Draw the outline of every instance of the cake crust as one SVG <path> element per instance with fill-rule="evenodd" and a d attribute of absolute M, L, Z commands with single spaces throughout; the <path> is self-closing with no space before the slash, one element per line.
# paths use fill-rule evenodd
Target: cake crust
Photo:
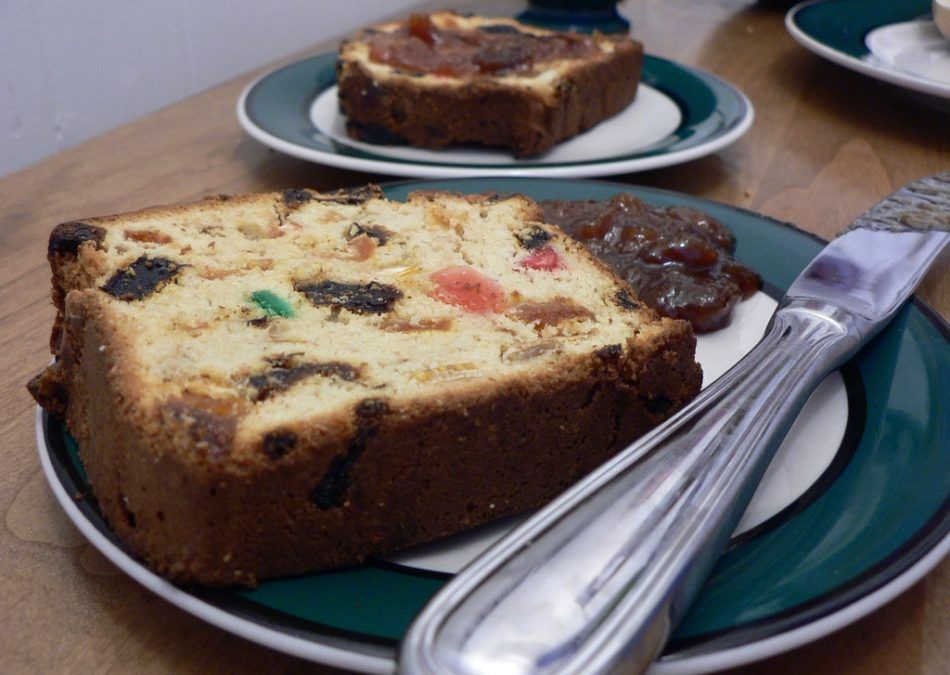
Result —
<path fill-rule="evenodd" d="M 51 413 L 62 414 L 80 446 L 83 463 L 103 515 L 120 538 L 156 571 L 177 582 L 255 585 L 259 579 L 351 564 L 541 505 L 683 405 L 697 392 L 702 374 L 693 358 L 695 340 L 687 323 L 658 318 L 633 300 L 598 319 L 620 321 L 623 312 L 635 312 L 639 326 L 620 341 L 557 357 L 557 366 L 424 387 L 410 393 L 370 386 L 324 410 L 281 418 L 246 429 L 251 403 L 241 397 L 211 396 L 184 387 L 160 396 L 142 359 L 141 337 L 128 329 L 128 307 L 148 300 L 120 301 L 101 288 L 116 266 L 114 236 L 86 236 L 96 229 L 55 228 L 50 247 L 55 300 L 61 315 L 54 330 L 56 362 L 33 382 L 30 390 Z M 143 224 L 209 210 L 254 208 L 293 203 L 286 193 L 234 199 L 219 197 L 195 204 L 82 221 L 88 227 L 139 233 Z M 486 209 L 501 198 L 429 193 L 412 195 L 415 205 L 467 204 Z M 550 234 L 565 256 L 579 256 L 595 276 L 609 273 L 579 245 L 550 227 Z M 371 202 L 376 210 L 386 205 L 377 191 L 368 191 L 347 206 Z M 606 290 L 624 294 L 625 286 L 611 277 Z M 332 196 L 308 192 L 307 203 L 324 198 L 332 206 Z M 536 204 L 524 199 L 525 215 L 538 215 Z M 277 392 L 264 402 L 276 405 L 284 394 Z M 63 242 L 81 232 L 74 247 Z M 175 288 L 155 290 L 156 297 Z"/>

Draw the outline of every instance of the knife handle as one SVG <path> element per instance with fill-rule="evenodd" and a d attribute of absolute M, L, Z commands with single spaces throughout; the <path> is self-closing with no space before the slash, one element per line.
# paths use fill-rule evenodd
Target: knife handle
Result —
<path fill-rule="evenodd" d="M 793 299 L 776 311 L 763 339 L 750 353 L 673 418 L 640 439 L 502 539 L 446 585 L 417 618 L 402 644 L 399 672 L 415 675 L 497 673 L 505 675 L 594 672 L 644 670 L 657 656 L 728 540 L 767 466 L 808 396 L 821 379 L 858 349 L 859 338 L 855 320 L 841 309 Z"/>

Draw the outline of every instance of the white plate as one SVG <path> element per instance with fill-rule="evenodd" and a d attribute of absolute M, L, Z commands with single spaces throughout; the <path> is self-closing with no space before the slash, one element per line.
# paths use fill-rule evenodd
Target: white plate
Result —
<path fill-rule="evenodd" d="M 929 16 L 930 0 L 862 0 L 810 0 L 792 8 L 786 15 L 785 24 L 793 38 L 812 52 L 833 62 L 876 79 L 936 98 L 941 102 L 950 99 L 950 40 L 942 38 Z"/>
<path fill-rule="evenodd" d="M 874 58 L 881 67 L 904 72 L 915 77 L 945 85 L 950 89 L 950 40 L 941 34 L 932 20 L 906 22 L 888 25 L 874 30 L 867 35 L 865 42 L 871 53 L 870 63 Z"/>
<path fill-rule="evenodd" d="M 711 74 L 648 55 L 644 57 L 640 90 L 634 101 L 623 112 L 537 158 L 516 159 L 506 152 L 455 148 L 438 151 L 356 142 L 345 133 L 345 122 L 336 105 L 334 54 L 322 54 L 284 66 L 257 79 L 244 90 L 237 104 L 237 116 L 244 129 L 257 140 L 277 150 L 299 158 L 346 169 L 414 177 L 529 176 L 566 177 L 599 176 L 647 170 L 685 162 L 718 151 L 740 138 L 750 128 L 754 115 L 751 104 L 742 93 Z"/>

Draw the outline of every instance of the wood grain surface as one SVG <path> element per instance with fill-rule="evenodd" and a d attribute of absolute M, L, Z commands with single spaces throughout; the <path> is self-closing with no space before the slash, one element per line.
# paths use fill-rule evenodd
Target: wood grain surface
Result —
<path fill-rule="evenodd" d="M 257 673 L 332 672 L 239 639 L 200 621 L 137 586 L 89 546 L 57 506 L 40 471 L 33 435 L 34 405 L 23 384 L 49 360 L 48 339 L 53 316 L 45 251 L 49 228 L 61 221 L 189 200 L 215 193 L 238 193 L 294 187 L 335 188 L 389 178 L 331 169 L 281 155 L 246 137 L 235 120 L 234 105 L 240 91 L 256 73 L 249 73 L 0 180 L 0 446 L 4 455 L 0 481 L 0 671 L 9 672 Z M 950 168 L 950 116 L 925 105 L 903 91 L 825 62 L 796 45 L 782 25 L 788 3 L 735 0 L 636 0 L 629 4 L 635 31 L 650 53 L 707 69 L 743 89 L 756 107 L 756 121 L 748 134 L 732 146 L 712 156 L 675 167 L 615 178 L 697 195 L 767 214 L 828 238 L 868 207 L 909 180 Z M 945 562 L 897 599 L 850 626 L 809 645 L 734 672 L 784 674 L 950 673 L 950 565 Z M 920 294 L 946 318 L 950 312 L 947 255 L 925 281 Z M 519 6 L 511 2 L 481 2 L 483 13 L 510 13 Z M 325 43 L 313 51 L 335 48 Z"/>

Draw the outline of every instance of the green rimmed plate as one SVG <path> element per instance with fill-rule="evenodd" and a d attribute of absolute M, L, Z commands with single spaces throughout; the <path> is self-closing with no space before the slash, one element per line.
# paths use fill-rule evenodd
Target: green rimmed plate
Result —
<path fill-rule="evenodd" d="M 783 484 L 804 468 L 821 467 L 744 526 L 720 561 L 660 662 L 658 672 L 693 672 L 723 668 L 763 658 L 807 642 L 856 619 L 894 597 L 934 566 L 950 548 L 950 422 L 945 403 L 950 397 L 950 354 L 947 325 L 922 304 L 914 302 L 814 398 L 793 429 L 791 452 L 779 452 L 790 463 L 775 484 Z M 37 441 L 44 470 L 62 507 L 94 545 L 133 578 L 176 605 L 224 629 L 279 650 L 316 661 L 358 670 L 390 672 L 399 640 L 415 614 L 456 568 L 493 538 L 506 524 L 353 569 L 265 582 L 253 590 L 178 589 L 154 575 L 126 553 L 97 512 L 75 451 L 61 424 L 37 412 Z M 471 179 L 387 185 L 387 195 L 400 200 L 414 188 L 519 192 L 538 198 L 603 199 L 626 189 L 658 205 L 681 204 L 704 210 L 728 224 L 739 238 L 738 257 L 762 272 L 768 290 L 741 304 L 733 324 L 724 332 L 701 337 L 700 360 L 709 373 L 719 372 L 757 340 L 778 296 L 823 245 L 819 240 L 790 226 L 747 211 L 676 193 L 603 182 L 524 179 Z M 766 503 L 782 490 L 772 485 L 762 499 Z"/>
<path fill-rule="evenodd" d="M 421 178 L 494 176 L 592 177 L 640 171 L 682 163 L 717 151 L 738 139 L 751 125 L 754 115 L 750 102 L 742 93 L 713 75 L 650 55 L 644 58 L 640 92 L 628 109 L 577 137 L 564 142 L 540 158 L 520 161 L 501 151 L 457 148 L 435 151 L 407 147 L 377 146 L 348 139 L 335 99 L 334 52 L 304 59 L 270 72 L 250 84 L 238 99 L 237 114 L 242 127 L 255 139 L 279 151 L 303 159 L 347 169 Z"/>
<path fill-rule="evenodd" d="M 932 19 L 930 0 L 809 0 L 792 8 L 786 15 L 786 27 L 795 40 L 810 51 L 833 62 L 871 77 L 940 99 L 950 99 L 950 43 L 939 34 Z"/>

